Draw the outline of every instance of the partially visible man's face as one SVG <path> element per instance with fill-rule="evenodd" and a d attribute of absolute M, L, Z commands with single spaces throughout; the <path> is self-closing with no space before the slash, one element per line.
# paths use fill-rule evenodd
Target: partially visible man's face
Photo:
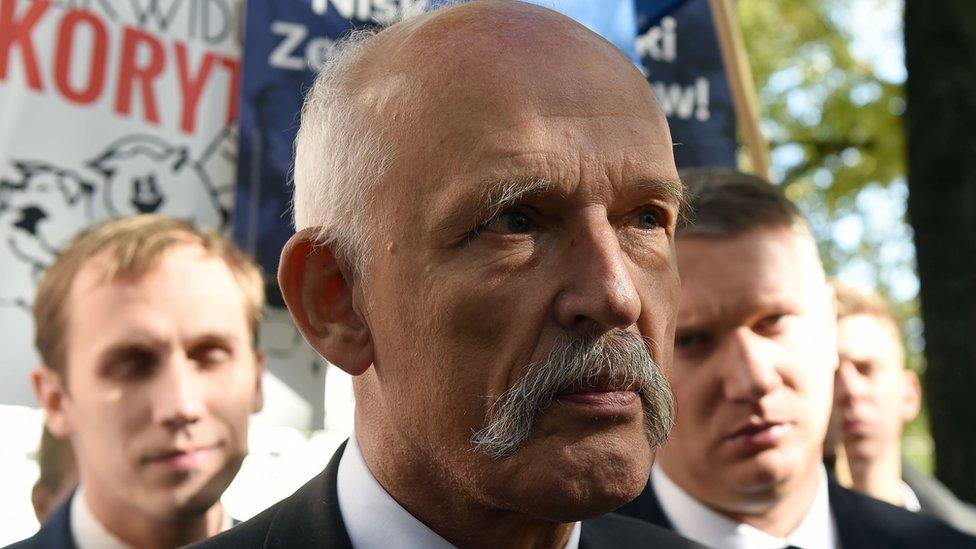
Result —
<path fill-rule="evenodd" d="M 77 459 L 82 484 L 89 498 L 165 520 L 200 513 L 214 504 L 237 472 L 246 453 L 249 415 L 260 407 L 261 360 L 253 346 L 242 293 L 226 264 L 197 245 L 176 245 L 162 257 L 161 264 L 138 280 L 106 279 L 104 266 L 97 255 L 82 267 L 74 281 L 68 302 L 67 387 L 62 406 Z"/>
<path fill-rule="evenodd" d="M 374 376 L 393 431 L 462 489 L 487 505 L 565 521 L 601 513 L 632 499 L 643 487 L 652 456 L 640 397 L 628 389 L 606 390 L 615 380 L 593 379 L 594 387 L 566 387 L 536 414 L 526 441 L 496 459 L 475 450 L 472 437 L 485 427 L 490 410 L 527 371 L 546 361 L 560 342 L 629 333 L 658 365 L 669 366 L 679 285 L 673 247 L 677 179 L 666 120 L 652 108 L 651 93 L 639 74 L 604 43 L 580 55 L 532 56 L 532 42 L 517 45 L 527 53 L 509 64 L 481 63 L 463 78 L 442 78 L 436 87 L 397 89 L 396 104 L 384 104 L 383 120 L 397 120 L 398 157 L 377 190 L 370 217 L 377 225 L 373 256 L 357 299 L 375 346 L 375 367 L 364 375 Z M 569 52 L 579 51 L 575 28 L 564 41 Z M 486 206 L 496 199 L 520 195 L 499 208 Z"/>
<path fill-rule="evenodd" d="M 812 471 L 818 465 L 831 404 L 831 381 L 837 364 L 832 299 L 810 237 L 788 228 L 757 228 L 733 237 L 679 237 L 677 248 L 682 285 L 672 381 L 678 411 L 675 429 L 658 459 L 667 474 L 699 499 L 726 512 L 743 512 L 751 494 L 767 494 Z"/>
<path fill-rule="evenodd" d="M 893 445 L 899 445 L 904 422 L 911 420 L 917 412 L 917 396 L 911 373 L 904 368 L 904 353 L 896 332 L 890 321 L 871 315 L 860 314 L 843 317 L 838 322 L 838 348 L 840 363 L 835 382 L 836 419 L 849 459 L 870 459 L 880 456 L 883 451 Z"/>

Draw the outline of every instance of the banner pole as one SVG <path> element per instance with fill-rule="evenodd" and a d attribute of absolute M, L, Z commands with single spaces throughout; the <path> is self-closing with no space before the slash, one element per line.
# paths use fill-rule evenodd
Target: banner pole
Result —
<path fill-rule="evenodd" d="M 769 153 L 765 139 L 760 130 L 758 101 L 739 25 L 737 23 L 732 0 L 708 0 L 712 15 L 731 92 L 736 119 L 751 161 L 753 173 L 768 179 Z"/>

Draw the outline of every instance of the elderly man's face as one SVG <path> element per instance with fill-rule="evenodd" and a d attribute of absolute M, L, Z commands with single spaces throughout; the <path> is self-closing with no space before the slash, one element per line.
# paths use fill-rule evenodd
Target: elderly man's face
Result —
<path fill-rule="evenodd" d="M 831 294 L 810 238 L 789 228 L 757 228 L 733 237 L 690 237 L 678 239 L 678 256 L 683 285 L 675 346 L 675 361 L 672 380 L 678 409 L 676 426 L 659 460 L 665 472 L 694 495 L 714 507 L 733 513 L 756 513 L 758 508 L 748 506 L 754 497 L 766 502 L 769 495 L 797 489 L 798 482 L 811 486 L 812 475 L 821 457 L 821 448 L 831 405 L 831 382 L 837 364 Z"/>
<path fill-rule="evenodd" d="M 588 337 L 619 342 L 629 333 L 658 365 L 669 366 L 679 285 L 672 242 L 679 191 L 668 130 L 638 72 L 607 48 L 595 60 L 583 56 L 569 72 L 567 59 L 490 68 L 473 78 L 443 81 L 438 88 L 406 90 L 400 99 L 411 107 L 388 117 L 396 132 L 399 154 L 377 190 L 369 218 L 376 223 L 369 264 L 354 297 L 368 327 L 375 352 L 374 368 L 366 374 L 377 387 L 376 405 L 383 407 L 391 429 L 445 477 L 487 504 L 563 521 L 604 512 L 634 497 L 644 484 L 652 455 L 642 413 L 648 404 L 612 379 L 592 379 L 593 386 L 560 387 L 533 410 L 528 438 L 492 457 L 477 450 L 472 440 L 489 425 L 489 417 L 506 392 L 546 361 L 559 344 Z"/>

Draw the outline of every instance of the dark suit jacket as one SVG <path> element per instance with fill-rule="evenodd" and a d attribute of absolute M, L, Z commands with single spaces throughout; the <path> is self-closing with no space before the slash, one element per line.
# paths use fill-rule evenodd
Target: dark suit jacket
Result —
<path fill-rule="evenodd" d="M 216 548 L 243 549 L 254 548 L 281 549 L 320 548 L 352 548 L 339 508 L 336 487 L 339 461 L 344 449 L 344 443 L 323 471 L 292 495 L 247 521 L 222 534 L 194 546 L 202 549 Z M 638 520 L 612 514 L 584 521 L 581 532 L 580 549 L 648 548 L 691 548 L 700 546 L 673 533 Z M 381 517 L 377 517 L 377 525 L 382 523 Z"/>
<path fill-rule="evenodd" d="M 976 539 L 960 532 L 935 519 L 900 508 L 843 488 L 831 479 L 828 488 L 831 511 L 836 522 L 841 546 L 846 549 L 945 548 L 976 548 Z M 639 497 L 615 512 L 642 519 L 660 526 L 673 529 L 673 525 L 664 512 L 650 482 Z"/>
<path fill-rule="evenodd" d="M 77 549 L 70 527 L 70 505 L 75 493 L 73 493 L 66 500 L 41 526 L 40 530 L 32 537 L 10 545 L 7 549 Z"/>
<path fill-rule="evenodd" d="M 921 505 L 921 512 L 931 515 L 964 532 L 976 535 L 976 508 L 961 501 L 936 479 L 917 470 L 904 462 L 902 473 L 903 479 L 915 493 Z"/>

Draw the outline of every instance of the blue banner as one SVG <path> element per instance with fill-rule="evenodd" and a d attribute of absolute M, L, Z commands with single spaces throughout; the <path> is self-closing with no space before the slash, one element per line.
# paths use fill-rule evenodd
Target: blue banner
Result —
<path fill-rule="evenodd" d="M 734 107 L 708 0 L 691 0 L 684 2 L 652 0 L 638 0 L 636 49 L 643 69 L 668 120 L 674 144 L 675 159 L 679 168 L 707 166 L 735 167 L 737 146 Z M 661 10 L 661 4 L 670 4 L 672 9 L 665 15 Z"/>
<path fill-rule="evenodd" d="M 290 206 L 293 142 L 297 132 L 302 99 L 326 57 L 333 42 L 355 28 L 388 25 L 406 17 L 453 2 L 449 0 L 390 0 L 369 2 L 353 0 L 248 0 L 246 7 L 237 184 L 234 227 L 235 241 L 258 259 L 271 279 L 277 271 L 279 253 L 292 231 Z M 645 72 L 670 122 L 678 167 L 709 165 L 734 166 L 736 149 L 734 113 L 707 0 L 535 0 L 539 4 L 567 14 L 614 43 Z"/>

